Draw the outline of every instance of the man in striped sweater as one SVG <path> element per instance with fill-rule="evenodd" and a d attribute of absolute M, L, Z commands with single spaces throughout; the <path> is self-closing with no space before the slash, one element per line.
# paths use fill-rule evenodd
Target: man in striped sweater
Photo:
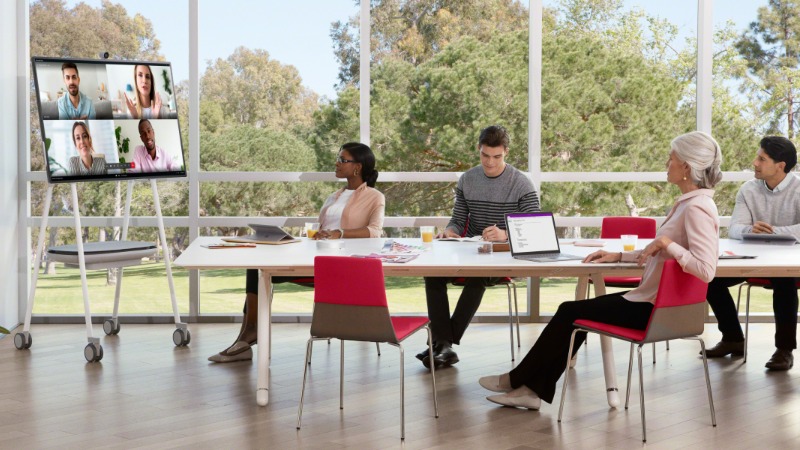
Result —
<path fill-rule="evenodd" d="M 451 219 L 447 227 L 438 237 L 482 236 L 485 241 L 506 241 L 505 214 L 515 212 L 535 212 L 540 210 L 539 198 L 530 179 L 523 173 L 505 162 L 508 153 L 509 137 L 505 129 L 499 126 L 490 126 L 481 131 L 477 147 L 481 164 L 465 172 L 459 179 L 456 190 L 455 202 Z M 434 364 L 436 368 L 446 367 L 458 362 L 458 357 L 452 348 L 452 344 L 460 344 L 460 340 L 479 306 L 486 287 L 494 283 L 496 278 L 467 278 L 454 312 L 451 318 L 447 291 L 447 287 L 452 278 L 444 277 L 425 277 L 427 304 L 434 342 Z M 416 355 L 427 368 L 431 363 L 427 349 Z"/>

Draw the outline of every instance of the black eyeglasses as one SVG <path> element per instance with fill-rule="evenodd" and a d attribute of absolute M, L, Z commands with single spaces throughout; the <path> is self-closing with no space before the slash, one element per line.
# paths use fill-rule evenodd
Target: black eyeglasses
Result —
<path fill-rule="evenodd" d="M 335 161 L 338 163 L 355 163 L 358 161 L 354 160 L 351 160 L 345 159 L 340 156 L 338 157 L 337 157 Z"/>

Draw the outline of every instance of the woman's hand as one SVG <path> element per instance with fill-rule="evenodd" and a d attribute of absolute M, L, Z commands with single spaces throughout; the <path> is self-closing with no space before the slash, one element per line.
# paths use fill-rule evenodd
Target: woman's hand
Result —
<path fill-rule="evenodd" d="M 136 109 L 136 108 L 133 102 L 128 96 L 129 95 L 120 93 L 124 98 L 126 103 L 127 108 L 132 119 L 138 119 L 138 115 Z"/>
<path fill-rule="evenodd" d="M 316 240 L 339 239 L 341 238 L 341 233 L 339 229 L 335 230 L 321 230 L 315 235 L 313 239 Z"/>
<path fill-rule="evenodd" d="M 444 231 L 436 235 L 436 239 L 445 238 L 457 238 L 462 237 L 447 227 Z"/>
<path fill-rule="evenodd" d="M 609 252 L 602 250 L 598 250 L 588 255 L 582 262 L 585 263 L 610 263 L 617 262 L 621 261 L 621 252 Z"/>
<path fill-rule="evenodd" d="M 498 242 L 507 241 L 507 233 L 495 225 L 493 225 L 484 229 L 482 233 L 482 239 L 485 241 Z"/>
<path fill-rule="evenodd" d="M 152 114 L 151 115 L 152 118 L 159 118 L 159 116 L 160 110 L 162 106 L 162 102 L 160 94 L 156 93 L 155 96 L 155 100 L 151 110 Z"/>
<path fill-rule="evenodd" d="M 644 265 L 649 257 L 656 255 L 661 251 L 667 248 L 673 241 L 665 236 L 660 236 L 654 240 L 643 249 L 639 255 L 636 263 L 640 266 Z"/>

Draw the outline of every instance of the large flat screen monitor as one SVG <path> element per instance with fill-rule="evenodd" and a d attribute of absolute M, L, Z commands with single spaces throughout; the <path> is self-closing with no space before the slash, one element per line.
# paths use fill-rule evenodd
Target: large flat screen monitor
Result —
<path fill-rule="evenodd" d="M 150 178 L 185 177 L 186 173 L 171 65 L 167 62 L 69 59 L 64 58 L 32 57 L 32 66 L 48 179 L 52 183 L 98 180 L 118 180 L 130 178 Z"/>

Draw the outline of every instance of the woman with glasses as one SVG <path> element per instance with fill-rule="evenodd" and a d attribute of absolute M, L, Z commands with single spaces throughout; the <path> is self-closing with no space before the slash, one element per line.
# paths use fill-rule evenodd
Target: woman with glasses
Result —
<path fill-rule="evenodd" d="M 340 148 L 335 165 L 335 174 L 337 178 L 346 179 L 347 185 L 331 194 L 324 203 L 319 216 L 320 230 L 313 238 L 318 239 L 372 238 L 381 236 L 384 217 L 385 203 L 384 195 L 374 188 L 379 173 L 375 168 L 375 156 L 367 145 L 359 143 L 346 143 Z M 213 362 L 229 362 L 253 359 L 251 346 L 256 343 L 257 329 L 257 306 L 258 270 L 247 269 L 246 294 L 243 322 L 238 336 L 232 346 L 208 358 Z M 294 281 L 296 277 L 272 277 L 272 284 Z"/>

